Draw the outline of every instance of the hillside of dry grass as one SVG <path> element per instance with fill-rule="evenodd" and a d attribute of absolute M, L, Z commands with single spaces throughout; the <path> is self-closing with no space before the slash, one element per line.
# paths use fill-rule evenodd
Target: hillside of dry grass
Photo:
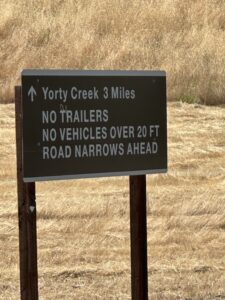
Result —
<path fill-rule="evenodd" d="M 161 69 L 166 70 L 168 77 L 168 97 L 173 100 L 179 99 L 185 102 L 197 102 L 211 104 L 225 103 L 225 74 L 224 70 L 225 62 L 225 0 L 200 0 L 196 1 L 164 0 L 159 1 L 147 0 L 136 0 L 132 1 L 120 0 L 81 0 L 56 1 L 50 0 L 39 0 L 35 1 L 27 0 L 0 0 L 0 60 L 1 64 L 0 73 L 0 102 L 13 100 L 13 86 L 20 83 L 20 73 L 23 68 L 63 68 L 86 69 Z"/>
<path fill-rule="evenodd" d="M 164 175 L 147 176 L 148 220 L 148 251 L 149 297 L 154 300 L 225 300 L 225 192 L 225 108 L 204 106 L 199 104 L 225 104 L 225 14 L 225 0 L 182 0 L 136 0 L 132 1 L 120 0 L 67 0 L 24 0 L 12 1 L 0 0 L 0 218 L 0 300 L 19 299 L 18 226 L 17 209 L 15 147 L 15 125 L 14 104 L 1 104 L 14 100 L 14 85 L 20 84 L 20 73 L 23 68 L 121 69 L 162 69 L 167 71 L 169 100 L 180 100 L 168 104 L 168 131 L 169 173 Z M 107 178 L 37 183 L 38 247 L 39 280 L 40 300 L 104 299 L 130 299 L 130 269 L 129 194 L 127 177 Z"/>
<path fill-rule="evenodd" d="M 224 191 L 225 181 L 225 108 L 211 107 L 181 103 L 170 103 L 168 109 L 169 174 L 148 176 L 148 251 L 149 295 L 151 300 L 204 300 L 225 300 L 225 195 Z M 44 182 L 37 184 L 38 242 L 40 300 L 105 299 L 130 299 L 129 201 L 128 178 L 124 177 Z M 14 106 L 0 104 L 0 111 L 0 243 L 0 299 L 19 299 L 18 238 L 15 149 Z"/>

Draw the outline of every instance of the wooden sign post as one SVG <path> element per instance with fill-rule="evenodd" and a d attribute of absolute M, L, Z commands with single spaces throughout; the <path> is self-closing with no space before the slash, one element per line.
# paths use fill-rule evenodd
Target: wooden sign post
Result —
<path fill-rule="evenodd" d="M 36 218 L 35 184 L 35 182 L 24 183 L 23 178 L 22 144 L 22 114 L 21 87 L 18 85 L 15 89 L 15 100 L 16 122 L 16 136 L 17 158 L 17 180 L 18 202 L 19 235 L 19 246 L 20 268 L 20 282 L 21 300 L 38 300 L 38 289 L 37 254 L 37 241 Z"/>
<path fill-rule="evenodd" d="M 38 300 L 37 236 L 36 221 L 35 182 L 40 181 L 64 179 L 125 175 L 130 177 L 130 227 L 131 249 L 131 287 L 133 300 L 148 300 L 147 235 L 146 208 L 146 174 L 163 173 L 167 172 L 167 133 L 166 110 L 166 73 L 161 71 L 87 71 L 65 70 L 23 70 L 22 75 L 22 87 L 15 87 L 16 121 L 17 167 L 19 230 L 20 274 L 21 300 Z"/>
<path fill-rule="evenodd" d="M 132 300 L 148 300 L 148 276 L 147 253 L 147 241 L 146 202 L 146 175 L 140 175 L 138 176 L 130 176 L 130 225 L 131 247 L 131 286 Z"/>

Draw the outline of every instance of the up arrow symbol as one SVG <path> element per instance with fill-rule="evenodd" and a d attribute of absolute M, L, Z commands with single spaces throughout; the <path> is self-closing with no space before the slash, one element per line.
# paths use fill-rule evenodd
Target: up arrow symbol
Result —
<path fill-rule="evenodd" d="M 28 92 L 28 98 L 30 96 L 31 101 L 33 102 L 34 100 L 34 96 L 38 95 L 37 94 L 36 91 L 33 86 L 31 86 Z"/>

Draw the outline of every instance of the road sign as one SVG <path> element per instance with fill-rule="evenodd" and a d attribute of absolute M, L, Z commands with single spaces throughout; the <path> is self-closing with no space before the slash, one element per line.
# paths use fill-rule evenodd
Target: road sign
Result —
<path fill-rule="evenodd" d="M 25 182 L 30 182 L 42 180 L 78 178 L 119 175 L 134 175 L 167 172 L 167 133 L 166 110 L 166 73 L 161 71 L 95 71 L 51 70 L 23 70 L 22 75 L 22 102 L 23 124 L 23 177 Z"/>

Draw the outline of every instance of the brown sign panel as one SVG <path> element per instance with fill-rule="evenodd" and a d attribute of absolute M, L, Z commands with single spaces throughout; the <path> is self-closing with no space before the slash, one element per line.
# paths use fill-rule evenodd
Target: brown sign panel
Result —
<path fill-rule="evenodd" d="M 121 175 L 132 175 L 167 172 L 167 126 L 166 103 L 166 73 L 161 71 L 83 71 L 61 70 L 23 70 L 22 76 L 23 148 L 23 177 L 25 182 L 44 180 L 78 178 Z"/>

